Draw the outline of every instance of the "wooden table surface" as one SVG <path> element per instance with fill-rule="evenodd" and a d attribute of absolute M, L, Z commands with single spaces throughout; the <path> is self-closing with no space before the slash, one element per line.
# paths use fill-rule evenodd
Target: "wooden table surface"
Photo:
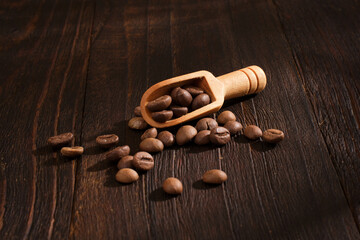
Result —
<path fill-rule="evenodd" d="M 0 239 L 278 239 L 360 239 L 360 48 L 360 2 L 356 0 L 259 0 L 253 1 L 237 0 L 140 0 L 136 1 L 110 0 L 48 0 L 22 1 L 1 0 L 0 5 L 0 139 Z M 268 86 L 258 95 L 227 101 L 223 108 L 234 112 L 242 125 L 257 124 L 263 129 L 274 128 L 283 129 L 286 139 L 275 147 L 258 141 L 250 142 L 242 136 L 236 137 L 224 147 L 173 147 L 155 155 L 155 168 L 140 177 L 139 181 L 129 185 L 121 185 L 115 181 L 116 163 L 105 161 L 104 152 L 95 145 L 96 136 L 107 133 L 119 134 L 121 145 L 130 144 L 133 153 L 137 150 L 141 133 L 128 129 L 127 124 L 144 91 L 151 85 L 165 79 L 199 70 L 208 70 L 218 76 L 253 64 L 261 66 L 267 74 Z M 70 131 L 75 134 L 74 144 L 85 146 L 84 156 L 74 159 L 65 159 L 46 144 L 48 136 Z M 228 182 L 212 188 L 199 181 L 204 171 L 218 167 L 228 173 Z M 170 197 L 161 190 L 162 180 L 174 175 L 184 183 L 184 193 L 177 197 Z"/>

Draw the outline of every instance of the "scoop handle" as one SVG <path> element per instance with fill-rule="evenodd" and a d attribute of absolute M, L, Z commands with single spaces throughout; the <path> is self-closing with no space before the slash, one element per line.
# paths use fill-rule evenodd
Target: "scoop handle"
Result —
<path fill-rule="evenodd" d="M 267 82 L 265 72 L 259 67 L 254 65 L 217 77 L 224 85 L 225 89 L 225 100 L 243 96 L 260 92 L 265 88 Z"/>

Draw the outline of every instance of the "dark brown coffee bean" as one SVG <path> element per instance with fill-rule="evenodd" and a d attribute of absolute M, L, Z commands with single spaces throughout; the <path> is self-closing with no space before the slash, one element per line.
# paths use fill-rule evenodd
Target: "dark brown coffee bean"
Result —
<path fill-rule="evenodd" d="M 61 153 L 63 156 L 70 157 L 76 157 L 82 155 L 84 151 L 84 148 L 80 146 L 75 146 L 73 147 L 64 147 L 61 149 Z"/>
<path fill-rule="evenodd" d="M 137 169 L 143 171 L 147 171 L 153 168 L 154 166 L 154 160 L 153 158 L 149 153 L 145 152 L 139 152 L 135 154 L 133 160 L 133 166 Z"/>
<path fill-rule="evenodd" d="M 208 130 L 203 130 L 199 132 L 198 133 L 195 138 L 194 140 L 195 144 L 200 145 L 205 145 L 210 143 L 210 132 L 212 131 Z"/>
<path fill-rule="evenodd" d="M 151 115 L 154 121 L 162 123 L 167 121 L 171 119 L 173 115 L 173 112 L 170 110 L 162 110 L 164 111 L 156 112 L 151 113 Z"/>
<path fill-rule="evenodd" d="M 212 118 L 202 118 L 204 119 L 200 119 L 197 123 L 195 127 L 197 130 L 198 131 L 206 130 L 210 130 L 216 127 L 218 127 L 218 123 Z"/>
<path fill-rule="evenodd" d="M 159 133 L 157 138 L 163 143 L 165 147 L 169 147 L 173 145 L 175 143 L 175 139 L 172 133 L 168 131 L 163 131 Z"/>
<path fill-rule="evenodd" d="M 239 133 L 242 129 L 243 127 L 240 122 L 234 121 L 229 121 L 223 126 L 229 130 L 230 134 L 235 134 Z"/>
<path fill-rule="evenodd" d="M 236 116 L 230 111 L 225 111 L 221 113 L 217 118 L 217 122 L 220 124 L 226 124 L 226 122 L 231 121 L 236 121 Z"/>
<path fill-rule="evenodd" d="M 141 107 L 139 106 L 138 106 L 134 109 L 134 113 L 136 117 L 142 117 L 141 111 Z"/>
<path fill-rule="evenodd" d="M 119 169 L 126 168 L 132 168 L 133 166 L 132 162 L 133 160 L 133 156 L 129 155 L 127 156 L 125 156 L 120 159 L 117 165 L 118 170 Z"/>
<path fill-rule="evenodd" d="M 106 134 L 108 135 L 103 135 L 99 136 L 96 138 L 96 142 L 100 147 L 105 148 L 110 148 L 116 145 L 119 141 L 119 137 L 117 135 L 113 134 Z"/>
<path fill-rule="evenodd" d="M 176 102 L 175 98 L 176 100 L 176 97 L 177 91 L 181 89 L 180 87 L 175 87 L 177 88 L 173 88 L 170 95 L 171 95 L 173 103 L 174 102 Z"/>
<path fill-rule="evenodd" d="M 123 168 L 118 171 L 115 178 L 117 179 L 115 180 L 121 183 L 131 183 L 136 181 L 140 178 L 139 177 L 138 173 L 134 170 L 130 168 Z"/>
<path fill-rule="evenodd" d="M 169 178 L 168 178 L 164 181 L 162 186 L 164 191 L 169 194 L 177 195 L 182 193 L 183 189 L 183 186 L 180 180 L 176 178 L 171 177 Z"/>
<path fill-rule="evenodd" d="M 106 159 L 111 161 L 120 160 L 121 158 L 130 154 L 130 147 L 128 145 L 124 145 L 116 148 L 106 153 Z"/>
<path fill-rule="evenodd" d="M 184 125 L 186 126 L 183 126 L 177 131 L 176 136 L 176 141 L 178 145 L 183 145 L 189 142 L 196 136 L 197 132 L 197 131 L 194 127 L 189 125 Z"/>
<path fill-rule="evenodd" d="M 217 169 L 213 169 L 206 172 L 205 173 L 202 178 L 203 182 L 211 184 L 220 184 L 226 181 L 227 179 L 227 175 L 226 173 L 222 171 Z"/>
<path fill-rule="evenodd" d="M 182 87 L 189 92 L 193 97 L 195 97 L 200 94 L 204 93 L 204 90 L 202 88 L 191 85 L 187 85 L 187 86 Z"/>
<path fill-rule="evenodd" d="M 70 132 L 66 133 L 65 133 L 50 137 L 51 138 L 48 138 L 47 142 L 51 145 L 55 147 L 56 146 L 63 146 L 70 143 L 74 137 L 74 135 Z"/>
<path fill-rule="evenodd" d="M 262 138 L 265 142 L 272 143 L 277 143 L 283 140 L 284 138 L 284 134 L 281 130 L 275 129 L 267 129 L 267 130 L 263 132 Z"/>
<path fill-rule="evenodd" d="M 207 105 L 210 103 L 210 96 L 208 94 L 204 93 L 201 94 L 196 97 L 195 98 L 192 103 L 192 110 L 195 110 Z"/>
<path fill-rule="evenodd" d="M 148 104 L 146 106 L 148 110 L 153 112 L 160 111 L 161 111 L 169 107 L 172 101 L 172 98 L 168 95 L 164 95 L 152 101 L 148 102 Z"/>
<path fill-rule="evenodd" d="M 187 107 L 190 106 L 193 99 L 191 95 L 188 91 L 185 90 L 180 88 L 180 89 L 176 91 L 176 96 L 174 100 L 175 103 L 181 106 Z"/>
<path fill-rule="evenodd" d="M 177 118 L 182 116 L 188 113 L 188 109 L 187 107 L 183 107 L 175 105 L 171 106 L 170 105 L 170 109 L 174 112 L 173 113 L 174 118 Z"/>
<path fill-rule="evenodd" d="M 248 138 L 252 140 L 254 140 L 260 138 L 262 135 L 262 130 L 258 127 L 254 125 L 248 125 L 244 130 L 244 135 Z"/>
<path fill-rule="evenodd" d="M 128 125 L 131 129 L 142 130 L 146 129 L 148 126 L 147 122 L 141 117 L 135 117 L 131 119 L 130 118 Z"/>
<path fill-rule="evenodd" d="M 227 128 L 221 127 L 216 127 L 211 130 L 210 136 L 210 140 L 213 144 L 218 145 L 223 145 L 230 141 L 230 133 Z"/>
<path fill-rule="evenodd" d="M 164 147 L 163 143 L 158 139 L 152 138 L 147 138 L 143 140 L 142 140 L 139 146 L 140 150 L 148 152 L 158 152 L 163 151 Z"/>
<path fill-rule="evenodd" d="M 141 139 L 142 140 L 146 139 L 147 138 L 156 138 L 157 134 L 157 129 L 155 128 L 151 128 L 147 130 L 142 134 Z"/>

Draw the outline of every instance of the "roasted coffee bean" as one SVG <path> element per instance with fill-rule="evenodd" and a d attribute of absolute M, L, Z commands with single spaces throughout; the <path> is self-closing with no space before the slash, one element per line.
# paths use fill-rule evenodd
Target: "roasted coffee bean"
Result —
<path fill-rule="evenodd" d="M 128 145 L 124 145 L 116 148 L 106 153 L 106 159 L 111 161 L 120 160 L 121 158 L 130 154 L 130 147 Z"/>
<path fill-rule="evenodd" d="M 146 106 L 148 110 L 153 112 L 160 111 L 161 111 L 169 107 L 172 101 L 172 98 L 168 95 L 164 95 L 152 101 L 148 102 L 148 104 Z"/>
<path fill-rule="evenodd" d="M 176 118 L 180 117 L 188 113 L 188 109 L 187 107 L 183 107 L 175 105 L 171 106 L 170 107 L 170 108 L 173 112 L 173 116 Z"/>
<path fill-rule="evenodd" d="M 56 146 L 63 146 L 70 143 L 74 137 L 74 135 L 70 132 L 66 133 L 65 133 L 48 138 L 47 142 L 51 145 L 55 147 Z"/>
<path fill-rule="evenodd" d="M 142 117 L 141 111 L 141 107 L 139 106 L 138 106 L 134 109 L 134 113 L 136 117 Z"/>
<path fill-rule="evenodd" d="M 130 118 L 128 125 L 130 128 L 138 130 L 143 130 L 147 128 L 148 126 L 147 122 L 141 117 L 135 117 L 131 119 Z"/>
<path fill-rule="evenodd" d="M 153 168 L 154 166 L 154 160 L 152 156 L 149 153 L 145 152 L 139 152 L 134 155 L 133 161 L 132 163 L 135 168 L 142 171 L 147 171 Z"/>
<path fill-rule="evenodd" d="M 227 175 L 226 173 L 222 171 L 217 169 L 212 169 L 214 170 L 210 170 L 205 173 L 202 178 L 203 182 L 213 184 L 220 184 L 226 181 L 227 179 Z"/>
<path fill-rule="evenodd" d="M 191 85 L 187 85 L 187 86 L 182 87 L 189 92 L 193 97 L 195 97 L 200 94 L 204 93 L 204 90 L 202 88 Z"/>
<path fill-rule="evenodd" d="M 117 165 L 118 170 L 119 169 L 126 168 L 132 168 L 133 166 L 132 162 L 133 160 L 133 156 L 129 155 L 122 157 L 119 161 Z"/>
<path fill-rule="evenodd" d="M 229 130 L 223 127 L 216 127 L 211 130 L 210 136 L 210 140 L 213 144 L 218 145 L 223 145 L 230 141 L 230 134 Z"/>
<path fill-rule="evenodd" d="M 196 135 L 194 140 L 195 144 L 200 145 L 205 145 L 210 143 L 210 135 L 211 131 L 209 130 L 203 130 L 197 133 L 199 134 Z"/>
<path fill-rule="evenodd" d="M 164 111 L 155 112 L 151 113 L 151 115 L 154 121 L 162 123 L 167 121 L 171 119 L 173 115 L 173 112 L 170 110 L 162 110 Z"/>
<path fill-rule="evenodd" d="M 260 138 L 263 134 L 262 135 L 262 130 L 258 127 L 254 125 L 248 125 L 244 130 L 244 135 L 248 138 L 252 140 L 254 140 Z"/>
<path fill-rule="evenodd" d="M 105 148 L 110 148 L 116 145 L 119 141 L 119 137 L 117 135 L 113 134 L 106 134 L 108 135 L 103 135 L 99 136 L 96 138 L 96 142 L 100 147 Z"/>
<path fill-rule="evenodd" d="M 200 108 L 204 106 L 209 104 L 210 102 L 210 96 L 208 94 L 204 93 L 203 93 L 199 95 L 195 97 L 195 98 L 192 102 L 192 110 L 195 110 Z"/>
<path fill-rule="evenodd" d="M 177 91 L 181 89 L 180 87 L 175 87 L 177 88 L 173 88 L 170 95 L 171 95 L 173 103 L 174 102 L 176 102 L 175 98 L 176 100 Z"/>
<path fill-rule="evenodd" d="M 70 157 L 76 157 L 82 155 L 84 151 L 84 148 L 80 146 L 75 146 L 73 147 L 64 147 L 61 149 L 61 153 L 63 156 Z"/>
<path fill-rule="evenodd" d="M 210 118 L 202 118 L 204 119 L 200 119 L 197 123 L 195 127 L 197 130 L 198 131 L 206 130 L 210 130 L 216 127 L 218 127 L 218 123 L 214 119 Z"/>
<path fill-rule="evenodd" d="M 175 96 L 176 94 L 174 101 L 177 104 L 181 106 L 187 107 L 190 106 L 193 99 L 191 95 L 188 91 L 185 90 L 180 88 L 180 89 L 177 90 Z"/>
<path fill-rule="evenodd" d="M 147 138 L 156 138 L 157 134 L 157 129 L 155 128 L 151 128 L 147 130 L 142 134 L 141 139 L 142 140 L 146 139 Z"/>
<path fill-rule="evenodd" d="M 229 130 L 230 134 L 235 134 L 239 133 L 242 129 L 243 127 L 240 122 L 234 121 L 229 121 L 223 126 Z"/>
<path fill-rule="evenodd" d="M 172 133 L 168 131 L 163 131 L 159 133 L 157 138 L 163 143 L 165 147 L 169 147 L 173 145 L 175 143 L 175 139 Z"/>
<path fill-rule="evenodd" d="M 117 179 L 115 180 L 121 183 L 131 183 L 136 181 L 140 178 L 139 177 L 138 173 L 134 170 L 130 168 L 123 168 L 118 171 L 115 178 Z"/>
<path fill-rule="evenodd" d="M 164 181 L 162 186 L 164 191 L 169 194 L 177 195 L 182 193 L 183 189 L 183 186 L 180 180 L 176 178 L 171 177 L 169 178 L 168 178 Z"/>
<path fill-rule="evenodd" d="M 177 131 L 176 136 L 176 141 L 178 145 L 183 145 L 189 142 L 196 136 L 197 132 L 197 131 L 194 127 L 189 125 L 184 125 L 186 126 L 183 126 Z"/>
<path fill-rule="evenodd" d="M 267 130 L 263 132 L 262 138 L 265 142 L 272 143 L 277 143 L 283 140 L 284 138 L 284 134 L 281 130 L 275 129 L 267 129 Z"/>
<path fill-rule="evenodd" d="M 220 124 L 226 124 L 226 122 L 231 121 L 236 121 L 236 117 L 235 117 L 234 113 L 233 113 L 230 111 L 225 111 L 221 113 L 217 118 L 217 122 Z"/>
<path fill-rule="evenodd" d="M 163 150 L 164 149 L 164 145 L 163 144 L 159 139 L 153 138 L 147 138 L 143 140 L 142 140 L 139 146 L 140 150 L 148 152 L 159 152 Z"/>

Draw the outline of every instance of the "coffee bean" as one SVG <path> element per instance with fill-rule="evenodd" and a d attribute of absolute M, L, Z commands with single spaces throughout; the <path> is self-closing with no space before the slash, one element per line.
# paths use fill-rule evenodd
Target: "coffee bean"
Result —
<path fill-rule="evenodd" d="M 163 143 L 165 147 L 169 147 L 173 145 L 175 142 L 175 140 L 173 134 L 168 131 L 163 131 L 159 133 L 157 138 Z"/>
<path fill-rule="evenodd" d="M 258 127 L 254 125 L 248 125 L 244 130 L 244 135 L 248 138 L 252 140 L 258 139 L 258 138 L 262 136 L 262 130 Z"/>
<path fill-rule="evenodd" d="M 171 119 L 173 115 L 173 112 L 170 110 L 162 110 L 164 111 L 156 112 L 151 113 L 151 115 L 154 121 L 162 123 L 167 121 Z"/>
<path fill-rule="evenodd" d="M 146 139 L 147 138 L 156 138 L 157 134 L 157 129 L 155 128 L 151 128 L 147 130 L 142 134 L 141 139 L 142 140 Z"/>
<path fill-rule="evenodd" d="M 267 130 L 263 132 L 262 138 L 265 142 L 272 143 L 277 143 L 283 140 L 284 138 L 284 134 L 281 130 L 275 129 L 267 129 Z"/>
<path fill-rule="evenodd" d="M 121 183 L 131 183 L 136 181 L 140 178 L 139 177 L 138 173 L 134 170 L 130 168 L 123 168 L 118 171 L 115 178 L 117 179 L 115 180 Z"/>
<path fill-rule="evenodd" d="M 134 155 L 133 162 L 132 162 L 134 167 L 139 170 L 143 171 L 147 171 L 153 168 L 154 166 L 154 160 L 152 156 L 149 153 L 145 152 L 139 152 Z"/>
<path fill-rule="evenodd" d="M 62 155 L 68 157 L 76 157 L 82 155 L 84 151 L 84 148 L 80 146 L 75 146 L 73 147 L 63 147 L 60 152 L 61 152 Z"/>
<path fill-rule="evenodd" d="M 117 135 L 113 134 L 106 134 L 108 135 L 103 135 L 99 136 L 96 138 L 96 142 L 100 147 L 105 148 L 110 148 L 116 145 L 119 141 L 119 137 Z"/>
<path fill-rule="evenodd" d="M 133 160 L 133 156 L 129 155 L 122 157 L 119 161 L 117 165 L 118 170 L 119 169 L 126 168 L 132 168 L 133 166 L 132 162 Z"/>
<path fill-rule="evenodd" d="M 176 91 L 176 96 L 174 100 L 175 103 L 181 106 L 187 107 L 190 106 L 193 99 L 191 95 L 188 91 L 185 90 L 180 88 L 180 89 Z"/>
<path fill-rule="evenodd" d="M 204 93 L 204 90 L 202 88 L 191 85 L 187 85 L 187 86 L 182 87 L 189 92 L 193 97 L 195 97 L 200 94 Z"/>
<path fill-rule="evenodd" d="M 195 97 L 195 98 L 192 103 L 192 110 L 195 110 L 200 108 L 204 106 L 209 104 L 210 102 L 210 96 L 208 94 L 204 93 L 203 93 L 199 95 Z"/>
<path fill-rule="evenodd" d="M 147 138 L 143 140 L 142 140 L 139 146 L 140 150 L 148 152 L 158 152 L 163 151 L 164 147 L 163 143 L 158 139 L 154 138 Z"/>
<path fill-rule="evenodd" d="M 223 127 L 216 127 L 211 130 L 210 136 L 210 140 L 213 144 L 218 145 L 224 145 L 228 142 L 230 141 L 230 134 L 229 130 Z"/>
<path fill-rule="evenodd" d="M 116 148 L 106 153 L 106 159 L 111 161 L 120 160 L 121 158 L 130 154 L 130 147 L 128 145 L 124 145 Z"/>
<path fill-rule="evenodd" d="M 51 138 L 48 138 L 47 142 L 51 145 L 55 147 L 56 146 L 63 146 L 70 143 L 74 137 L 74 135 L 70 132 L 66 133 L 65 133 L 50 137 Z"/>
<path fill-rule="evenodd" d="M 198 131 L 206 130 L 210 130 L 216 127 L 218 127 L 218 123 L 212 118 L 202 118 L 204 119 L 200 119 L 197 123 L 195 127 L 197 130 Z"/>
<path fill-rule="evenodd" d="M 169 194 L 177 195 L 182 193 L 183 189 L 183 186 L 180 180 L 176 178 L 171 177 L 169 178 L 168 178 L 164 181 L 162 186 L 164 191 Z"/>
<path fill-rule="evenodd" d="M 175 87 L 177 88 L 173 88 L 170 95 L 171 95 L 173 103 L 174 102 L 176 102 L 175 98 L 176 100 L 177 91 L 181 89 L 180 87 Z"/>
<path fill-rule="evenodd" d="M 239 133 L 242 129 L 243 127 L 240 122 L 234 121 L 229 121 L 223 126 L 229 130 L 230 134 L 235 134 Z"/>
<path fill-rule="evenodd" d="M 194 140 L 195 144 L 200 145 L 205 145 L 210 143 L 210 132 L 212 131 L 208 130 L 203 130 L 199 132 L 198 133 L 195 138 Z"/>
<path fill-rule="evenodd" d="M 130 128 L 138 130 L 143 130 L 147 128 L 148 126 L 147 122 L 141 117 L 135 117 L 131 119 L 130 118 L 128 125 Z"/>
<path fill-rule="evenodd" d="M 160 111 L 161 111 L 169 107 L 172 101 L 172 98 L 168 95 L 164 95 L 152 101 L 148 102 L 148 104 L 146 106 L 148 110 L 153 112 Z"/>
<path fill-rule="evenodd" d="M 194 127 L 189 125 L 184 125 L 186 126 L 183 126 L 177 131 L 176 136 L 176 141 L 178 145 L 183 145 L 189 142 L 196 136 L 197 132 L 197 131 Z"/>
<path fill-rule="evenodd" d="M 205 173 L 202 178 L 203 182 L 213 184 L 220 184 L 226 181 L 227 179 L 227 175 L 226 173 L 222 171 L 217 169 L 213 169 L 206 172 Z"/>
<path fill-rule="evenodd" d="M 138 106 L 134 109 L 134 113 L 136 117 L 142 117 L 141 108 L 142 107 Z"/>
<path fill-rule="evenodd" d="M 236 121 L 236 117 L 235 117 L 234 113 L 233 113 L 230 111 L 225 111 L 221 113 L 217 118 L 217 122 L 220 124 L 226 124 L 226 122 L 231 121 Z"/>
<path fill-rule="evenodd" d="M 180 117 L 188 113 L 188 109 L 187 107 L 183 107 L 175 105 L 171 106 L 170 107 L 170 108 L 173 112 L 173 116 L 176 118 Z"/>

